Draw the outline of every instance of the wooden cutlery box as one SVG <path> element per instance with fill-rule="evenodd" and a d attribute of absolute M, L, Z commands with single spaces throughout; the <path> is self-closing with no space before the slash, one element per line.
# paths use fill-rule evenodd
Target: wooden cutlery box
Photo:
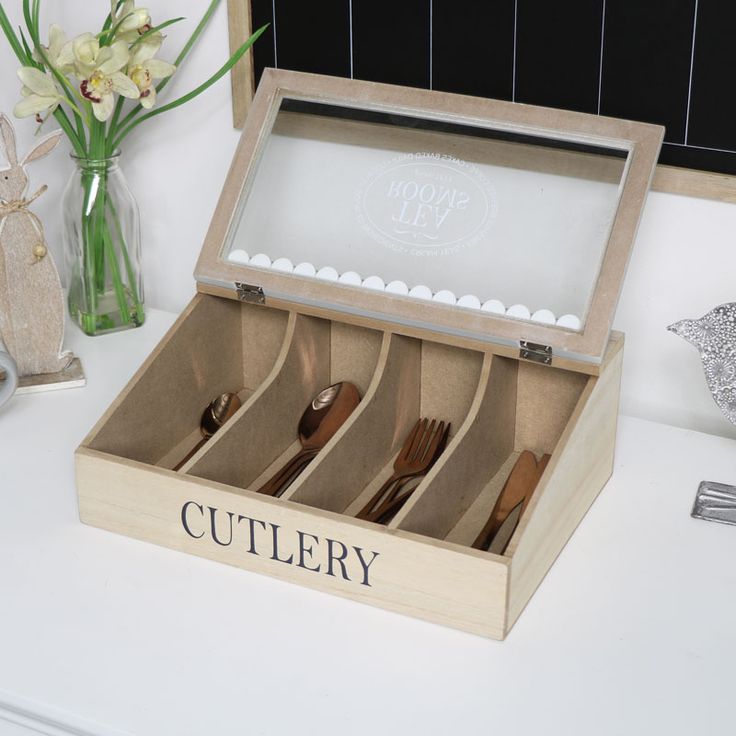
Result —
<path fill-rule="evenodd" d="M 262 78 L 197 265 L 197 295 L 75 453 L 80 517 L 87 524 L 493 638 L 504 638 L 612 471 L 624 337 L 609 329 L 663 135 L 657 126 L 463 96 L 269 69 Z M 396 515 L 386 526 L 354 517 L 387 478 L 408 433 L 421 416 L 452 422 L 446 448 Z M 280 498 L 254 491 L 300 449 L 296 430 L 301 414 L 320 390 L 339 381 L 354 382 L 363 398 L 355 411 Z M 552 456 L 522 516 L 512 514 L 488 552 L 471 548 L 521 451 Z M 204 408 L 222 392 L 237 392 L 243 404 L 229 421 L 178 469 L 173 470 L 201 438 L 200 419 Z"/>

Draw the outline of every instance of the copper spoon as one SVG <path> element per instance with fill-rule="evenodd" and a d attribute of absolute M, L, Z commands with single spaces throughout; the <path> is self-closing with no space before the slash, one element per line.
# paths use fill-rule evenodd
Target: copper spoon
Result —
<path fill-rule="evenodd" d="M 218 396 L 205 408 L 200 421 L 200 429 L 202 438 L 194 447 L 172 470 L 179 470 L 241 407 L 241 401 L 237 394 L 227 392 Z"/>
<path fill-rule="evenodd" d="M 306 466 L 337 432 L 360 402 L 360 396 L 357 388 L 350 382 L 339 382 L 320 392 L 309 405 L 301 417 L 298 427 L 298 436 L 302 446 L 302 450 L 257 491 L 272 496 L 280 496 Z"/>

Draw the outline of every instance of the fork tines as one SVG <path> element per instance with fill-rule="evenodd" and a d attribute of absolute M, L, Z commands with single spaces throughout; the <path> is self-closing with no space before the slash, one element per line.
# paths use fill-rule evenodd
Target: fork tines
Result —
<path fill-rule="evenodd" d="M 408 436 L 396 460 L 394 473 L 364 509 L 359 516 L 380 523 L 388 523 L 409 498 L 415 489 L 413 488 L 399 496 L 399 494 L 406 481 L 426 474 L 445 448 L 451 424 L 433 419 L 424 418 L 418 420 Z"/>

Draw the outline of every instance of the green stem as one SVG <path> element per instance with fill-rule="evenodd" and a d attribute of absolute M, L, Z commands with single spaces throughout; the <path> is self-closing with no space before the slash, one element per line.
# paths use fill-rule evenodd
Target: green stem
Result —
<path fill-rule="evenodd" d="M 114 139 L 118 124 L 118 121 L 124 105 L 124 97 L 119 94 L 114 111 L 109 123 L 108 128 L 109 133 L 106 148 L 106 155 L 109 157 L 113 152 L 109 145 Z"/>
<path fill-rule="evenodd" d="M 136 278 L 116 211 L 108 190 L 110 180 L 107 164 L 104 160 L 106 152 L 106 125 L 94 119 L 90 132 L 90 148 L 89 157 L 93 163 L 88 164 L 83 176 L 86 203 L 83 218 L 86 222 L 87 237 L 85 259 L 89 271 L 87 282 L 94 293 L 94 303 L 95 330 L 118 324 L 142 324 L 144 316 L 136 283 Z M 120 318 L 112 318 L 109 314 L 106 325 L 105 315 L 96 313 L 103 306 L 99 302 L 111 288 L 115 297 Z M 128 279 L 123 277 L 122 266 Z M 126 281 L 130 281 L 130 286 L 126 288 Z"/>
<path fill-rule="evenodd" d="M 82 231 L 82 248 L 83 274 L 82 279 L 84 286 L 80 299 L 82 303 L 84 316 L 93 315 L 93 323 L 96 323 L 97 301 L 95 248 L 94 247 L 94 237 L 92 231 L 92 220 L 90 214 L 92 207 L 91 199 L 92 193 L 92 184 L 94 180 L 94 174 L 84 169 L 81 173 L 84 195 L 82 203 L 81 221 Z M 93 330 L 87 329 L 88 334 L 93 334 Z"/>
<path fill-rule="evenodd" d="M 104 165 L 95 164 L 93 175 L 96 180 L 96 191 L 91 215 L 93 227 L 93 243 L 95 266 L 95 281 L 98 294 L 103 294 L 105 289 L 105 255 L 103 238 L 104 226 L 104 212 L 107 181 L 107 173 Z M 90 158 L 97 161 L 105 158 L 104 151 L 105 142 L 104 129 L 104 124 L 95 119 L 90 129 Z"/>
<path fill-rule="evenodd" d="M 87 143 L 86 139 L 85 130 L 82 118 L 80 115 L 75 113 L 74 117 L 76 122 L 77 134 L 79 140 L 82 148 L 86 148 Z"/>
<path fill-rule="evenodd" d="M 187 94 L 167 104 L 152 110 L 131 122 L 119 133 L 112 146 L 112 150 L 117 149 L 124 138 L 138 125 L 144 121 L 186 103 L 206 90 L 216 82 L 230 70 L 248 50 L 257 39 L 266 29 L 269 25 L 265 25 L 253 33 L 250 37 L 216 73 L 196 88 Z"/>
<path fill-rule="evenodd" d="M 84 145 L 79 139 L 70 122 L 66 113 L 61 107 L 58 107 L 53 114 L 60 126 L 64 131 L 69 139 L 74 149 L 77 156 L 83 157 L 87 156 Z"/>
<path fill-rule="evenodd" d="M 124 260 L 128 283 L 133 299 L 138 319 L 142 325 L 143 315 L 143 306 L 141 302 L 137 287 L 137 274 L 133 268 L 125 239 L 116 209 L 111 199 L 107 198 L 107 204 L 115 227 L 115 231 L 120 245 L 120 249 Z"/>
<path fill-rule="evenodd" d="M 103 227 L 102 236 L 103 241 L 108 263 L 110 268 L 113 286 L 120 311 L 120 316 L 122 323 L 130 323 L 131 319 L 126 298 L 125 290 L 122 281 L 118 263 L 113 245 L 107 227 Z"/>

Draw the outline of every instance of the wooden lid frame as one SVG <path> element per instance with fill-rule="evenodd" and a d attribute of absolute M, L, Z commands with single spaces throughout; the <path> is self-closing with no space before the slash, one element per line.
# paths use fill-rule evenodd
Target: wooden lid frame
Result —
<path fill-rule="evenodd" d="M 663 127 L 593 115 L 425 90 L 280 70 L 264 71 L 195 270 L 199 290 L 238 298 L 236 282 L 260 287 L 266 301 L 366 322 L 390 323 L 393 329 L 411 334 L 433 333 L 484 346 L 495 343 L 508 355 L 526 342 L 551 347 L 553 364 L 563 364 L 588 373 L 598 373 L 607 342 L 645 198 L 651 183 L 664 131 Z M 237 227 L 240 200 L 247 195 L 254 180 L 262 151 L 284 98 L 293 98 L 340 106 L 379 111 L 502 130 L 590 145 L 625 149 L 629 151 L 620 197 L 582 330 L 576 331 L 442 304 L 229 262 L 221 255 L 232 227 Z"/>

